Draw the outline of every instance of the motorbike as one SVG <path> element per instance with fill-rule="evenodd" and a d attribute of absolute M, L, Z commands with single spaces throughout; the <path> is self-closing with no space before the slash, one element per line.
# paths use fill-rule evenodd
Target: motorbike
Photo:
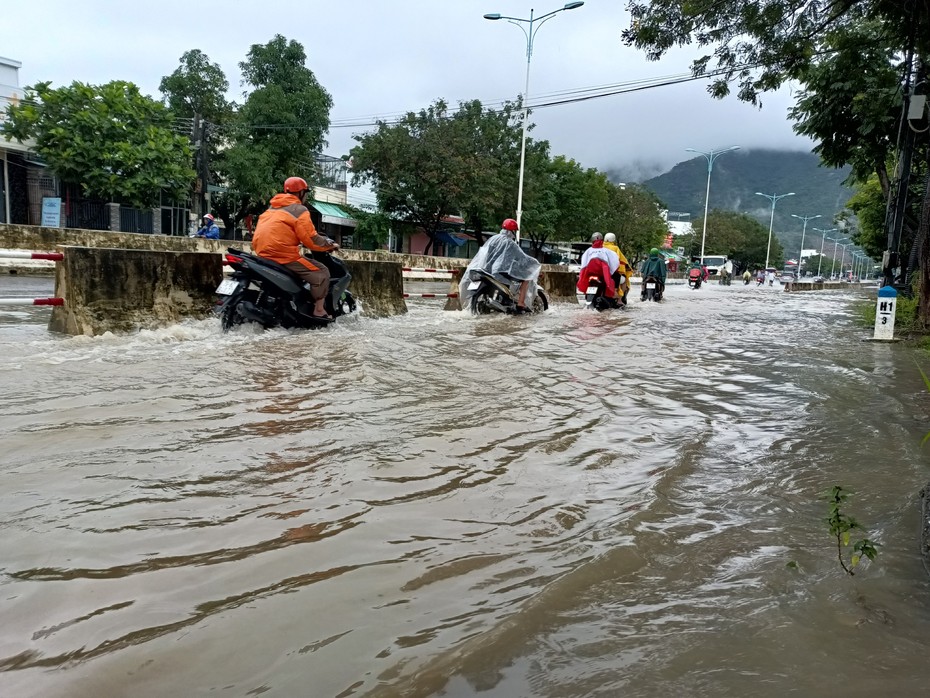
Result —
<path fill-rule="evenodd" d="M 643 279 L 642 284 L 641 301 L 661 301 L 662 297 L 661 284 L 657 277 L 649 275 Z"/>
<path fill-rule="evenodd" d="M 696 290 L 699 289 L 703 281 L 702 276 L 699 270 L 695 269 L 691 271 L 696 272 L 694 273 L 689 272 L 688 281 L 688 286 Z"/>
<path fill-rule="evenodd" d="M 238 324 L 254 322 L 266 329 L 277 327 L 285 328 L 314 329 L 329 325 L 333 320 L 313 316 L 314 303 L 310 294 L 309 285 L 282 264 L 229 247 L 224 260 L 234 269 L 231 278 L 225 279 L 216 290 L 218 299 L 215 311 L 220 317 L 224 333 Z M 313 252 L 306 255 L 308 259 L 330 270 L 329 288 L 324 303 L 327 313 L 334 318 L 356 311 L 356 301 L 348 290 L 351 276 L 344 262 L 326 252 Z"/>
<path fill-rule="evenodd" d="M 609 298 L 605 295 L 607 286 L 603 278 L 595 273 L 588 276 L 585 294 L 585 300 L 586 308 L 592 308 L 599 312 L 612 309 L 618 309 L 624 307 L 625 303 L 619 297 Z"/>
<path fill-rule="evenodd" d="M 718 282 L 720 285 L 731 286 L 731 278 L 730 274 L 726 273 L 727 272 L 720 270 L 719 275 L 720 277 Z"/>
<path fill-rule="evenodd" d="M 520 281 L 515 281 L 512 287 L 500 281 L 491 274 L 481 269 L 471 269 L 467 289 L 471 293 L 470 302 L 470 309 L 473 314 L 488 314 L 494 312 L 513 314 L 517 313 L 517 303 Z M 531 313 L 539 313 L 547 310 L 549 305 L 547 295 L 538 287 L 530 309 Z"/>

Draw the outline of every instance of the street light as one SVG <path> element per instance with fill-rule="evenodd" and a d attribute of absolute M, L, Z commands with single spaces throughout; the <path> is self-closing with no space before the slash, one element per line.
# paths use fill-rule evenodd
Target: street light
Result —
<path fill-rule="evenodd" d="M 722 154 L 737 150 L 741 147 L 737 145 L 720 150 L 711 150 L 707 152 L 702 151 L 691 148 L 685 148 L 686 152 L 691 152 L 698 153 L 706 158 L 707 162 L 707 182 L 705 196 L 705 205 L 703 223 L 701 253 L 701 264 L 704 260 L 708 209 L 709 201 L 709 194 L 711 175 L 714 160 Z"/>
<path fill-rule="evenodd" d="M 822 259 L 825 242 L 827 240 L 826 235 L 828 233 L 838 232 L 838 229 L 830 229 L 826 230 L 817 228 L 812 228 L 822 234 L 822 243 L 820 253 L 818 260 L 818 269 L 817 276 L 820 276 L 821 270 Z"/>
<path fill-rule="evenodd" d="M 774 212 L 777 201 L 781 199 L 795 194 L 794 192 L 778 195 L 777 194 L 769 195 L 759 192 L 754 193 L 767 198 L 772 202 L 768 242 L 765 268 L 768 269 L 769 265 L 770 248 L 774 218 Z"/>
<path fill-rule="evenodd" d="M 801 264 L 803 260 L 804 238 L 805 238 L 806 228 L 808 221 L 821 217 L 820 215 L 810 216 L 801 216 L 794 214 L 790 216 L 803 220 L 802 238 L 800 252 L 798 260 L 797 277 L 799 282 L 801 278 Z"/>
<path fill-rule="evenodd" d="M 826 238 L 835 243 L 833 257 L 831 261 L 831 272 L 830 277 L 832 281 L 835 265 L 835 257 L 838 245 L 838 240 L 846 238 L 839 238 L 835 239 L 831 238 Z"/>
<path fill-rule="evenodd" d="M 583 1 L 577 0 L 567 3 L 562 7 L 539 17 L 535 17 L 531 8 L 529 19 L 504 16 L 498 13 L 488 13 L 483 15 L 485 19 L 497 21 L 496 20 L 504 19 L 517 26 L 525 33 L 527 41 L 527 60 L 525 89 L 523 95 L 523 117 L 517 205 L 516 216 L 518 227 L 516 238 L 519 243 L 520 237 L 520 226 L 522 218 L 522 208 L 525 156 L 525 149 L 528 121 L 528 98 L 530 71 L 530 65 L 535 34 L 543 23 L 558 13 L 567 10 L 577 9 L 583 5 Z M 528 29 L 523 27 L 520 23 L 528 23 Z"/>
<path fill-rule="evenodd" d="M 853 243 L 849 242 L 848 243 L 839 245 L 843 248 L 840 271 L 840 277 L 844 276 L 843 275 L 843 271 L 845 263 L 845 251 L 847 247 Z"/>

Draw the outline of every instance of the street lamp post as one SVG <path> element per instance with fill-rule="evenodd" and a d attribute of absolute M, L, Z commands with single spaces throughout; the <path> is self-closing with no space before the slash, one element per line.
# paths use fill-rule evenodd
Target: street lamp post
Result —
<path fill-rule="evenodd" d="M 790 216 L 803 220 L 802 236 L 801 243 L 800 252 L 798 260 L 797 277 L 799 282 L 801 278 L 801 266 L 803 259 L 804 240 L 806 232 L 807 221 L 822 217 L 820 215 L 810 216 L 801 216 L 794 214 Z"/>
<path fill-rule="evenodd" d="M 843 279 L 843 269 L 846 265 L 846 249 L 851 244 L 847 242 L 845 245 L 841 244 L 840 245 L 843 249 L 843 257 L 840 261 L 840 278 Z M 840 238 L 840 240 L 844 240 L 847 238 Z"/>
<path fill-rule="evenodd" d="M 687 147 L 686 152 L 692 152 L 697 153 L 705 157 L 707 161 L 707 180 L 705 196 L 705 204 L 703 222 L 701 254 L 702 265 L 705 253 L 705 246 L 710 184 L 713 165 L 716 158 L 725 153 L 737 150 L 741 147 L 737 145 L 720 150 L 711 150 L 706 152 Z"/>
<path fill-rule="evenodd" d="M 820 276 L 821 270 L 822 259 L 825 242 L 828 238 L 825 237 L 827 233 L 832 233 L 837 231 L 839 229 L 831 229 L 827 230 L 816 228 L 812 228 L 822 234 L 822 243 L 820 253 L 818 260 L 818 269 L 817 276 Z"/>
<path fill-rule="evenodd" d="M 523 97 L 523 117 L 517 205 L 516 216 L 518 227 L 516 238 L 519 243 L 520 237 L 520 226 L 522 219 L 522 209 L 526 139 L 528 123 L 528 97 L 531 59 L 535 34 L 543 23 L 558 13 L 567 10 L 575 9 L 584 5 L 583 1 L 577 0 L 567 3 L 562 7 L 539 17 L 534 17 L 534 10 L 531 9 L 529 19 L 504 16 L 498 13 L 488 13 L 483 15 L 484 19 L 493 20 L 504 19 L 517 26 L 523 31 L 527 39 L 527 47 L 526 52 L 527 60 L 525 86 Z M 529 28 L 524 28 L 521 23 L 527 23 Z"/>
<path fill-rule="evenodd" d="M 833 274 L 835 266 L 835 257 L 838 246 L 838 240 L 843 238 L 834 239 L 830 238 L 826 238 L 835 243 L 834 248 L 834 252 L 832 256 L 831 265 L 831 272 L 830 277 L 832 281 L 833 278 Z"/>
<path fill-rule="evenodd" d="M 768 269 L 769 265 L 769 261 L 771 241 L 774 219 L 775 206 L 778 200 L 795 194 L 794 192 L 778 195 L 779 194 L 768 195 L 757 191 L 756 194 L 764 197 L 770 199 L 772 203 L 771 210 L 770 223 L 766 259 L 765 268 Z"/>

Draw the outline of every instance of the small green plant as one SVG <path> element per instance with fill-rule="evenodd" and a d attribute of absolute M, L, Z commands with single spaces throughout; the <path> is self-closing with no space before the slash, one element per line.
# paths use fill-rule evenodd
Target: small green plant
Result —
<path fill-rule="evenodd" d="M 830 534 L 836 538 L 839 563 L 848 575 L 854 575 L 853 569 L 858 565 L 863 556 L 872 561 L 876 558 L 878 544 L 864 537 L 853 544 L 853 549 L 848 566 L 844 559 L 843 548 L 849 546 L 852 530 L 862 530 L 861 526 L 855 519 L 841 511 L 841 506 L 845 505 L 850 495 L 839 486 L 835 485 L 823 496 L 830 506 L 830 516 L 823 520 L 829 525 Z"/>

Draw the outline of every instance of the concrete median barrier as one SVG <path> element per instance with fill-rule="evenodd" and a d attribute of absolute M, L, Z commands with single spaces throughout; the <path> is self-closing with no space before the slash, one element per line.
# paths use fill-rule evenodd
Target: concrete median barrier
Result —
<path fill-rule="evenodd" d="M 376 318 L 405 314 L 407 311 L 406 303 L 403 297 L 404 292 L 401 262 L 366 260 L 344 258 L 352 278 L 349 290 L 360 302 L 362 316 Z"/>
<path fill-rule="evenodd" d="M 544 265 L 540 277 L 540 285 L 549 297 L 550 303 L 566 303 L 578 305 L 578 301 L 576 285 L 578 280 L 577 272 L 569 271 L 563 267 L 552 265 Z"/>
<path fill-rule="evenodd" d="M 64 259 L 58 263 L 56 273 L 55 296 L 65 298 L 65 305 L 53 309 L 49 330 L 72 335 L 98 335 L 108 331 L 121 332 L 155 328 L 178 322 L 184 318 L 209 316 L 215 302 L 215 289 L 222 279 L 222 261 L 218 255 L 193 252 L 139 250 L 93 247 L 63 247 Z"/>

